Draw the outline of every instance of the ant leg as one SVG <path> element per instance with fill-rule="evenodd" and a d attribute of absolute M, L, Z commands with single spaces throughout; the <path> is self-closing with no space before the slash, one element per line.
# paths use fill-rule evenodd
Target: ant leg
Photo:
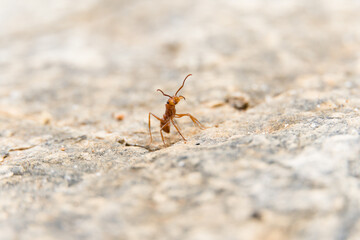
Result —
<path fill-rule="evenodd" d="M 174 126 L 185 142 L 187 141 L 181 133 L 177 126 L 173 120 L 172 118 L 171 121 Z"/>
<path fill-rule="evenodd" d="M 196 126 L 203 130 L 207 128 L 206 127 L 202 125 L 199 121 L 200 120 L 198 120 L 190 114 L 188 113 L 186 114 L 175 114 L 176 119 L 177 118 L 180 118 L 186 116 L 190 117 L 190 118 Z"/>
<path fill-rule="evenodd" d="M 174 123 L 175 123 L 180 131 L 182 130 L 180 126 L 177 121 L 173 118 Z"/>
<path fill-rule="evenodd" d="M 151 115 L 160 121 L 161 121 L 161 119 L 155 115 L 150 112 L 149 113 L 149 118 L 148 122 L 149 130 L 150 137 L 150 141 L 149 146 L 152 142 L 152 137 L 151 128 L 151 124 L 150 119 Z"/>
<path fill-rule="evenodd" d="M 168 125 L 169 121 L 167 123 L 163 125 L 163 126 L 160 130 L 161 137 L 164 144 L 165 146 L 166 144 L 164 140 L 164 137 L 162 133 L 164 127 Z"/>
<path fill-rule="evenodd" d="M 164 137 L 162 133 L 162 129 L 161 128 L 160 132 L 162 140 L 164 145 L 166 145 L 164 139 Z"/>

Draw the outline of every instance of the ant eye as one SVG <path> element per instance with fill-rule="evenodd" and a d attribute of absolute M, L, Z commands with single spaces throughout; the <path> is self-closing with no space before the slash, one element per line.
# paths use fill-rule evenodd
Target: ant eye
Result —
<path fill-rule="evenodd" d="M 169 101 L 167 101 L 167 104 L 169 104 Z"/>

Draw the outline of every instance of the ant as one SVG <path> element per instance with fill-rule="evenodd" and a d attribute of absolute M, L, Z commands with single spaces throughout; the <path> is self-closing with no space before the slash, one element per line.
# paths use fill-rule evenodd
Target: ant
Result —
<path fill-rule="evenodd" d="M 170 96 L 170 95 L 164 93 L 161 89 L 157 89 L 157 91 L 160 91 L 164 96 L 169 97 L 169 98 L 165 106 L 166 110 L 163 116 L 163 118 L 160 118 L 153 114 L 154 113 L 149 112 L 149 123 L 150 145 L 152 142 L 151 126 L 150 119 L 151 115 L 160 121 L 160 132 L 163 143 L 166 145 L 164 139 L 162 132 L 163 131 L 167 133 L 170 133 L 170 124 L 174 125 L 175 128 L 181 136 L 183 139 L 185 143 L 187 141 L 186 140 L 180 131 L 177 125 L 174 120 L 174 118 L 180 118 L 186 116 L 190 117 L 190 118 L 196 126 L 203 130 L 206 128 L 194 117 L 190 114 L 189 113 L 183 114 L 176 114 L 176 110 L 175 107 L 180 101 L 182 99 L 186 100 L 184 96 L 177 96 L 178 93 L 183 87 L 187 78 L 193 74 L 188 74 L 183 81 L 182 85 L 177 91 L 174 96 Z"/>

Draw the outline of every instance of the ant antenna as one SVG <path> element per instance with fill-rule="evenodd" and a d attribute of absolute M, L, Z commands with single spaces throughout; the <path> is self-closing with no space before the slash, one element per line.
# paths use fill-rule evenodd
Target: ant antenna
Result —
<path fill-rule="evenodd" d="M 175 94 L 176 97 L 177 94 L 183 87 L 187 78 L 190 76 L 192 76 L 192 74 L 188 74 L 185 78 L 182 85 L 177 91 Z"/>
<path fill-rule="evenodd" d="M 161 89 L 157 89 L 157 91 L 160 91 L 163 95 L 168 97 L 170 98 L 172 97 L 164 93 Z"/>
<path fill-rule="evenodd" d="M 187 99 L 183 96 L 181 95 L 178 97 L 182 97 L 185 101 Z"/>

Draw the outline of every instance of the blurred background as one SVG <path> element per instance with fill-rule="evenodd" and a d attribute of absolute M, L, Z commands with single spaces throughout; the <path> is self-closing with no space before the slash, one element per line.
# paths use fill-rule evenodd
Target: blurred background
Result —
<path fill-rule="evenodd" d="M 346 155 L 355 165 L 360 151 L 356 139 L 333 141 L 332 136 L 359 134 L 358 118 L 360 73 L 360 1 L 354 0 L 199 0 L 195 1 L 177 0 L 30 0 L 24 1 L 0 0 L 0 239 L 207 239 L 264 239 L 268 240 L 301 239 L 359 239 L 349 230 L 360 232 L 357 179 L 360 172 L 347 170 Z M 174 145 L 164 149 L 158 131 L 158 122 L 153 119 L 154 149 L 143 148 L 149 139 L 147 125 L 149 111 L 162 117 L 166 100 L 156 89 L 172 95 L 179 88 L 185 76 L 193 73 L 180 93 L 186 97 L 177 107 L 179 113 L 189 112 L 210 128 L 204 132 L 193 128 L 189 120 L 181 119 L 182 130 L 190 144 L 183 144 L 176 132 L 166 140 Z M 316 167 L 306 159 L 318 160 Z M 126 142 L 143 147 L 127 147 Z M 346 191 L 351 181 L 353 192 Z M 334 159 L 328 166 L 325 159 Z"/>
<path fill-rule="evenodd" d="M 274 96 L 286 90 L 308 84 L 319 85 L 313 87 L 324 87 L 321 82 L 301 81 L 318 74 L 332 78 L 345 73 L 353 76 L 359 73 L 360 63 L 358 50 L 360 37 L 358 9 L 359 1 L 285 1 L 277 0 L 235 1 L 231 0 L 215 1 L 137 1 L 114 0 L 48 1 L 34 0 L 21 3 L 8 0 L 1 0 L 0 5 L 0 97 L 1 111 L 18 117 L 31 116 L 48 116 L 58 124 L 71 124 L 74 120 L 82 122 L 94 122 L 106 120 L 112 112 L 124 111 L 129 116 L 131 112 L 145 113 L 138 119 L 145 118 L 148 111 L 155 111 L 158 115 L 162 114 L 164 98 L 154 90 L 160 88 L 169 93 L 174 92 L 188 72 L 194 74 L 182 92 L 189 97 L 188 104 L 199 104 L 215 100 L 221 100 L 232 91 L 246 92 L 251 97 L 252 105 L 262 102 L 268 96 Z M 352 85 L 351 79 L 345 84 Z"/>

